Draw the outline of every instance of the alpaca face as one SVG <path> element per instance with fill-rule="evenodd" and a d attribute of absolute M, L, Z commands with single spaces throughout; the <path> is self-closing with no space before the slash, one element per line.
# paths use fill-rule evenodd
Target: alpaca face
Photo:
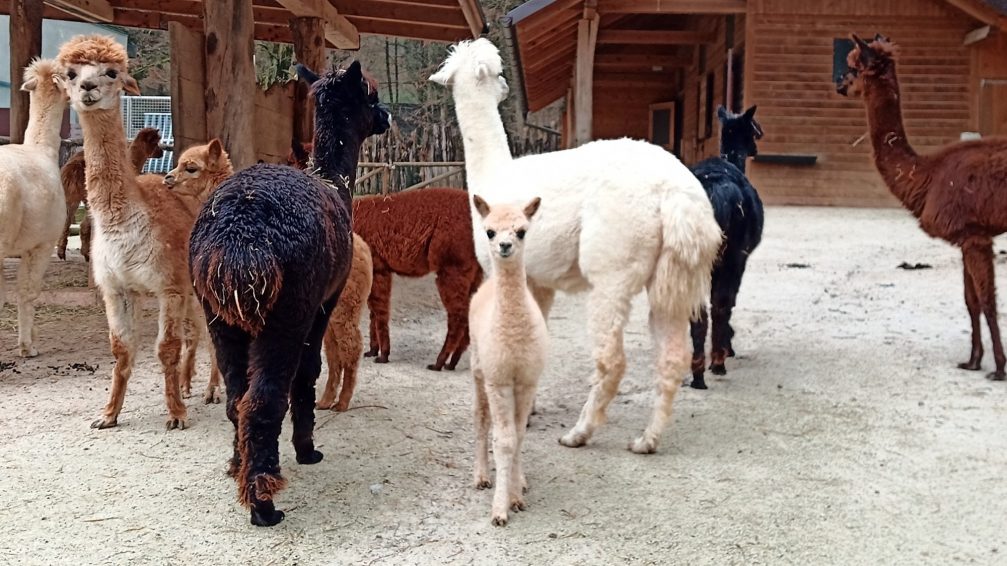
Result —
<path fill-rule="evenodd" d="M 172 170 L 164 177 L 163 182 L 174 191 L 183 194 L 199 194 L 211 188 L 208 183 L 214 183 L 223 175 L 227 175 L 233 172 L 230 161 L 219 140 L 215 139 L 208 144 L 189 148 L 178 158 L 178 166 Z"/>
<path fill-rule="evenodd" d="M 151 158 L 157 159 L 163 157 L 163 150 L 160 144 L 161 138 L 160 132 L 155 128 L 143 128 L 138 132 L 134 141 L 141 144 L 146 154 Z"/>
<path fill-rule="evenodd" d="M 837 93 L 844 96 L 860 96 L 864 90 L 864 81 L 866 77 L 882 75 L 890 70 L 895 47 L 887 37 L 877 34 L 872 42 L 868 43 L 860 38 L 855 34 L 850 34 L 854 42 L 854 49 L 848 54 L 847 65 L 849 69 L 837 83 L 836 88 Z"/>
<path fill-rule="evenodd" d="M 503 75 L 502 61 L 497 47 L 485 37 L 474 40 L 461 42 L 452 47 L 447 57 L 438 71 L 429 77 L 431 81 L 458 90 L 475 88 L 482 91 L 489 90 L 499 105 L 509 94 L 509 87 Z"/>
<path fill-rule="evenodd" d="M 491 208 L 480 196 L 474 194 L 473 201 L 475 206 L 482 218 L 482 225 L 490 245 L 490 251 L 496 261 L 520 261 L 523 255 L 524 241 L 532 218 L 537 211 L 541 202 L 538 196 L 526 204 L 523 208 L 511 205 L 495 205 Z"/>
<path fill-rule="evenodd" d="M 119 102 L 119 93 L 124 90 L 137 96 L 140 92 L 136 81 L 117 65 L 97 62 L 85 64 L 72 63 L 67 65 L 60 78 L 63 87 L 69 97 L 71 106 L 78 112 L 85 112 L 93 110 L 107 110 L 116 108 Z"/>

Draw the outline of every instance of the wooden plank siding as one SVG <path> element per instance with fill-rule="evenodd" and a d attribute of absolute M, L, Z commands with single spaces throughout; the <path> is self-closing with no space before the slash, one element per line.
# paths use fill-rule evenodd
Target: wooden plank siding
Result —
<path fill-rule="evenodd" d="M 817 154 L 817 163 L 808 167 L 752 162 L 747 172 L 767 203 L 854 206 L 897 206 L 873 165 L 869 137 L 858 141 L 868 130 L 863 100 L 836 95 L 833 80 L 833 38 L 846 38 L 852 30 L 868 39 L 881 32 L 899 46 L 898 70 L 905 127 L 911 143 L 922 154 L 958 140 L 962 132 L 974 129 L 972 52 L 962 44 L 964 35 L 978 25 L 973 19 L 937 0 L 905 0 L 808 2 L 804 0 L 754 0 L 749 4 L 748 35 L 745 105 L 758 104 L 757 116 L 766 134 L 758 146 L 762 154 Z"/>

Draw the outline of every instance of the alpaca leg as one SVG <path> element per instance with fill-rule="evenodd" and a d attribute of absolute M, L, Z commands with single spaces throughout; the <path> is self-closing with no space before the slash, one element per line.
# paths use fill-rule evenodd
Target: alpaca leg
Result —
<path fill-rule="evenodd" d="M 81 200 L 71 197 L 69 197 L 66 204 L 67 217 L 66 217 L 62 236 L 58 244 L 57 254 L 60 259 L 65 260 L 65 253 L 68 242 L 70 228 L 80 204 Z"/>
<path fill-rule="evenodd" d="M 221 321 L 217 321 L 209 327 L 209 332 L 214 348 L 216 360 L 214 364 L 225 381 L 227 398 L 226 413 L 234 428 L 233 453 L 229 463 L 228 475 L 237 479 L 241 462 L 238 439 L 238 429 L 239 421 L 238 406 L 248 388 L 248 380 L 249 336 L 243 330 L 229 326 Z M 212 314 L 207 307 L 207 315 L 212 320 Z"/>
<path fill-rule="evenodd" d="M 725 361 L 731 351 L 731 342 L 734 332 L 730 325 L 730 320 L 736 300 L 737 293 L 740 287 L 741 274 L 734 266 L 718 280 L 714 282 L 711 303 L 711 325 L 712 329 L 711 340 L 711 371 L 717 375 L 726 375 Z"/>
<path fill-rule="evenodd" d="M 194 294 L 185 300 L 185 317 L 182 324 L 182 334 L 183 338 L 180 358 L 179 375 L 180 390 L 183 398 L 191 398 L 191 384 L 193 375 L 195 371 L 195 362 L 198 346 L 203 337 L 202 317 L 198 310 L 197 304 Z"/>
<path fill-rule="evenodd" d="M 215 358 L 215 354 L 211 347 L 211 372 L 207 388 L 203 396 L 204 404 L 217 404 L 221 402 L 219 391 L 219 387 L 221 382 L 221 372 Z"/>
<path fill-rule="evenodd" d="M 970 266 L 967 254 L 963 247 L 963 267 L 964 281 L 963 281 L 965 300 L 971 323 L 971 332 L 972 344 L 969 361 L 958 364 L 959 368 L 973 371 L 980 370 L 983 353 L 981 330 L 981 312 L 980 303 L 976 288 L 976 284 L 970 272 Z"/>
<path fill-rule="evenodd" d="M 512 471 L 516 447 L 515 396 L 514 388 L 510 385 L 497 386 L 490 382 L 487 389 L 487 394 L 493 428 L 493 448 L 496 467 L 496 483 L 492 506 L 492 524 L 496 526 L 505 526 L 508 521 L 508 511 L 510 504 Z"/>
<path fill-rule="evenodd" d="M 628 320 L 631 298 L 635 293 L 624 285 L 597 285 L 590 291 L 590 330 L 594 343 L 592 355 L 596 366 L 589 395 L 575 427 L 558 441 L 569 448 L 583 446 L 597 428 L 605 422 L 607 407 L 616 394 L 626 368 L 626 361 L 623 344 L 623 330 Z"/>
<path fill-rule="evenodd" d="M 705 382 L 705 346 L 709 320 L 707 309 L 704 306 L 701 310 L 699 319 L 690 322 L 691 335 L 693 343 L 693 354 L 691 366 L 693 378 L 690 386 L 696 389 L 707 389 Z"/>
<path fill-rule="evenodd" d="M 165 390 L 165 399 L 169 414 L 166 424 L 167 430 L 185 429 L 187 425 L 187 411 L 181 396 L 180 373 L 182 344 L 187 308 L 187 297 L 180 294 L 169 294 L 160 298 L 159 331 L 156 344 L 157 353 L 164 372 Z"/>
<path fill-rule="evenodd" d="M 293 431 L 292 443 L 295 449 L 297 462 L 301 464 L 314 464 L 320 462 L 324 455 L 315 449 L 313 440 L 315 395 L 315 387 L 321 368 L 321 350 L 325 333 L 328 327 L 330 316 L 338 300 L 339 292 L 321 306 L 304 340 L 299 362 L 292 381 L 290 402 Z"/>
<path fill-rule="evenodd" d="M 103 296 L 109 328 L 109 335 L 111 350 L 116 361 L 113 369 L 112 384 L 108 401 L 101 417 L 90 424 L 92 428 L 103 429 L 116 426 L 118 416 L 122 408 L 127 384 L 130 377 L 135 357 L 137 338 L 135 331 L 137 314 L 137 303 L 140 298 L 139 294 L 112 289 L 103 291 Z"/>
<path fill-rule="evenodd" d="M 339 363 L 343 376 L 338 400 L 333 410 L 343 412 L 348 410 L 352 396 L 354 392 L 357 379 L 357 372 L 363 346 L 362 337 L 358 326 L 354 325 L 346 339 L 340 352 Z"/>
<path fill-rule="evenodd" d="M 328 370 L 328 378 L 323 391 L 322 397 L 317 403 L 315 408 L 320 409 L 330 409 L 336 397 L 336 390 L 339 385 L 340 379 L 340 361 L 337 356 L 338 348 L 338 340 L 335 334 L 334 328 L 330 326 L 325 333 L 323 340 L 323 344 Z"/>
<path fill-rule="evenodd" d="M 373 312 L 369 309 L 369 350 L 362 355 L 365 357 L 376 357 L 380 351 L 377 334 L 377 320 Z"/>
<path fill-rule="evenodd" d="M 986 318 L 992 341 L 995 364 L 995 371 L 987 375 L 988 380 L 1001 381 L 1007 379 L 1005 372 L 1005 357 L 999 329 L 996 297 L 995 276 L 993 261 L 994 255 L 991 241 L 987 239 L 978 241 L 967 241 L 962 249 L 968 254 L 970 262 L 970 269 L 983 313 Z"/>
<path fill-rule="evenodd" d="M 671 416 L 674 398 L 690 365 L 688 346 L 688 319 L 665 320 L 651 313 L 650 320 L 651 331 L 654 336 L 657 347 L 657 393 L 651 419 L 642 436 L 634 440 L 629 447 L 634 453 L 647 454 L 655 452 L 661 434 Z"/>
<path fill-rule="evenodd" d="M 91 225 L 91 218 L 89 210 L 86 210 L 85 215 L 81 222 L 79 235 L 81 242 L 80 252 L 87 262 L 90 260 L 90 247 L 92 234 Z"/>
<path fill-rule="evenodd" d="M 454 270 L 443 270 L 437 274 L 436 285 L 443 305 L 447 314 L 447 331 L 442 348 L 438 355 L 434 364 L 428 365 L 427 369 L 440 372 L 450 356 L 457 351 L 458 347 L 463 340 L 464 329 L 467 324 L 468 311 L 470 295 L 470 278 L 467 273 Z"/>
<path fill-rule="evenodd" d="M 490 424 L 490 411 L 484 375 L 481 369 L 474 367 L 472 371 L 474 387 L 473 409 L 475 428 L 475 450 L 473 484 L 476 489 L 484 489 L 490 487 L 488 458 L 489 454 Z"/>
<path fill-rule="evenodd" d="M 37 331 L 34 325 L 35 307 L 35 302 L 40 294 L 44 275 L 52 251 L 51 243 L 35 248 L 22 254 L 18 272 L 18 321 L 19 351 L 21 357 L 37 357 L 38 352 L 34 345 L 37 337 Z"/>
<path fill-rule="evenodd" d="M 514 458 L 514 466 L 511 477 L 510 492 L 511 509 L 515 511 L 521 511 L 525 509 L 523 495 L 527 490 L 527 481 L 523 469 L 522 459 L 523 447 L 528 422 L 535 400 L 536 385 L 517 385 L 515 389 L 515 420 L 516 442 Z"/>
<path fill-rule="evenodd" d="M 368 299 L 368 305 L 372 319 L 372 352 L 373 348 L 374 337 L 377 336 L 377 347 L 375 363 L 385 363 L 389 362 L 390 344 L 390 333 L 389 328 L 392 281 L 392 274 L 388 271 L 375 271 L 373 275 L 372 289 Z"/>
<path fill-rule="evenodd" d="M 470 336 L 467 316 L 463 322 L 463 329 L 459 340 L 454 352 L 445 367 L 449 370 L 454 371 L 463 354 L 468 348 L 470 344 Z"/>

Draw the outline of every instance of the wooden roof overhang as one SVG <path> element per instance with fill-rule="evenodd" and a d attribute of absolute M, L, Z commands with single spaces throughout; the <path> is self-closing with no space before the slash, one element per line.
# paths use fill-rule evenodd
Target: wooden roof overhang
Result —
<path fill-rule="evenodd" d="M 318 17 L 323 19 L 326 39 L 332 48 L 358 49 L 360 34 L 379 35 L 448 42 L 475 38 L 486 32 L 487 23 L 477 0 L 253 0 L 255 39 L 291 43 L 292 37 L 288 23 L 291 18 L 301 16 Z M 84 21 L 150 29 L 166 29 L 169 22 L 179 22 L 193 29 L 202 29 L 203 0 L 45 0 L 44 19 Z M 11 3 L 3 2 L 0 6 L 0 13 L 9 13 Z"/>
<path fill-rule="evenodd" d="M 573 78 L 576 61 L 579 22 L 593 10 L 599 17 L 593 73 L 595 84 L 619 81 L 629 85 L 655 81 L 670 81 L 677 70 L 689 66 L 697 55 L 697 45 L 713 43 L 715 38 L 705 32 L 704 19 L 747 13 L 747 0 L 529 0 L 507 14 L 503 21 L 510 35 L 510 43 L 519 67 L 517 78 L 523 88 L 519 89 L 526 111 L 537 111 L 565 95 Z M 950 5 L 989 25 L 1007 29 L 1007 0 L 944 0 Z"/>

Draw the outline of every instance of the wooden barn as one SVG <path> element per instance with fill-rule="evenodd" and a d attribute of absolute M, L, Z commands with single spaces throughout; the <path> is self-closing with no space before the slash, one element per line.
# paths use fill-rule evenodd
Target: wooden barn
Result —
<path fill-rule="evenodd" d="M 900 46 L 899 70 L 904 118 L 910 141 L 922 154 L 969 135 L 1007 135 L 1007 0 L 652 0 L 531 0 L 509 13 L 506 21 L 519 71 L 514 76 L 526 110 L 533 112 L 565 98 L 564 141 L 568 147 L 593 139 L 626 136 L 647 139 L 675 152 L 687 165 L 718 153 L 717 105 L 725 105 L 736 111 L 754 104 L 765 135 L 747 171 L 767 203 L 860 206 L 897 206 L 873 166 L 863 101 L 835 94 L 835 80 L 844 71 L 850 31 L 871 39 L 880 32 Z"/>

